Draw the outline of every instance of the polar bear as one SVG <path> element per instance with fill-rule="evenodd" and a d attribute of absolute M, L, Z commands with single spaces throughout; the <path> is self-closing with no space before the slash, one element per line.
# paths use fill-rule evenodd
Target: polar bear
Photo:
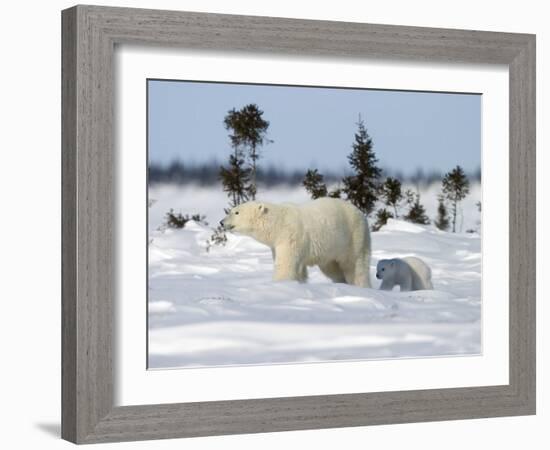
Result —
<path fill-rule="evenodd" d="M 324 274 L 334 282 L 346 283 L 364 287 L 370 287 L 369 267 L 371 247 L 368 223 L 361 211 L 351 204 L 340 199 L 328 198 L 320 198 L 302 205 L 265 203 L 252 201 L 234 207 L 220 223 L 225 229 L 249 236 L 271 248 L 274 261 L 274 280 L 296 280 L 302 282 L 307 281 L 307 267 L 317 265 Z"/>
<path fill-rule="evenodd" d="M 426 263 L 419 258 L 415 257 L 406 257 L 404 258 L 385 259 L 379 261 L 377 265 L 376 278 L 383 280 L 379 289 L 386 290 L 392 290 L 394 286 L 399 285 L 401 291 L 424 290 L 433 289 L 431 278 L 431 269 Z"/>

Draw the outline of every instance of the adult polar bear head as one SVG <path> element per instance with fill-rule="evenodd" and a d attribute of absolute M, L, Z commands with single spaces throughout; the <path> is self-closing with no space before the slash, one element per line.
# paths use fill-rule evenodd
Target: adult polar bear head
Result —
<path fill-rule="evenodd" d="M 249 236 L 269 246 L 271 241 L 268 237 L 273 226 L 268 223 L 276 218 L 273 213 L 268 218 L 268 213 L 273 211 L 274 205 L 251 201 L 237 206 L 231 209 L 225 218 L 219 223 L 227 230 Z"/>
<path fill-rule="evenodd" d="M 317 265 L 325 275 L 335 282 L 341 282 L 370 288 L 369 270 L 370 252 L 370 238 L 368 225 L 365 217 L 354 205 L 340 199 L 322 198 L 301 205 L 258 202 L 248 202 L 234 207 L 220 223 L 228 230 L 249 236 L 270 247 L 274 258 L 274 280 L 297 280 L 303 282 L 307 280 L 307 267 Z"/>

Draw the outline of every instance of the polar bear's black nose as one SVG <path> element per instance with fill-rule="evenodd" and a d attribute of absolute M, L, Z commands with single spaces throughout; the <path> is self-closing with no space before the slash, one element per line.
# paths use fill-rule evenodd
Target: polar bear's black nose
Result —
<path fill-rule="evenodd" d="M 224 226 L 224 220 L 222 220 L 224 219 L 220 220 L 220 222 L 219 222 L 222 227 Z"/>
<path fill-rule="evenodd" d="M 376 276 L 376 278 L 379 279 L 381 279 L 381 277 L 379 273 L 377 271 Z"/>

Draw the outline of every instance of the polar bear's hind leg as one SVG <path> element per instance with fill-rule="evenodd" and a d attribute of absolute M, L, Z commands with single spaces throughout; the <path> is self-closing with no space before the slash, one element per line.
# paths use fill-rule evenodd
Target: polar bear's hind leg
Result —
<path fill-rule="evenodd" d="M 355 267 L 354 263 L 350 263 L 342 264 L 341 263 L 339 264 L 342 269 L 345 281 L 345 283 L 352 285 L 356 284 Z"/>
<path fill-rule="evenodd" d="M 356 261 L 353 273 L 353 283 L 349 283 L 360 287 L 364 287 L 369 288 L 371 287 L 370 283 L 369 260 L 368 258 L 360 258 Z"/>
<path fill-rule="evenodd" d="M 407 273 L 404 277 L 399 286 L 400 286 L 400 290 L 401 292 L 410 291 L 414 290 L 413 282 L 413 278 L 411 273 Z"/>
<path fill-rule="evenodd" d="M 322 273 L 336 283 L 345 283 L 346 281 L 344 274 L 342 270 L 336 261 L 333 261 L 327 264 L 321 265 L 319 267 Z"/>

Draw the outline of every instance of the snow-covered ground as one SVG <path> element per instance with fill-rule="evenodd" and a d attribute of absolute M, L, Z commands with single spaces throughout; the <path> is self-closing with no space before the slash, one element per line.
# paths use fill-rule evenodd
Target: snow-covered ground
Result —
<path fill-rule="evenodd" d="M 272 282 L 272 257 L 269 249 L 250 238 L 229 234 L 226 247 L 214 246 L 207 252 L 206 247 L 213 228 L 222 217 L 227 201 L 225 194 L 217 189 L 190 186 L 158 185 L 149 189 L 149 368 L 304 362 L 357 359 L 412 357 L 475 354 L 481 352 L 481 250 L 479 233 L 444 233 L 431 226 L 420 226 L 393 219 L 380 231 L 372 234 L 371 289 L 332 283 L 317 268 L 309 268 L 309 283 Z M 379 282 L 374 275 L 378 259 L 410 255 L 421 257 L 432 267 L 434 291 L 386 292 L 377 290 Z M 205 214 L 211 226 L 190 222 L 182 229 L 165 229 L 161 226 L 164 215 L 171 207 L 176 212 Z M 480 215 L 475 205 L 480 198 L 480 186 L 472 186 L 471 194 L 463 203 L 462 229 L 479 228 Z M 301 203 L 309 197 L 302 188 L 277 188 L 265 191 L 259 198 L 267 201 Z M 421 199 L 431 219 L 436 216 L 438 185 L 421 191 Z"/>

